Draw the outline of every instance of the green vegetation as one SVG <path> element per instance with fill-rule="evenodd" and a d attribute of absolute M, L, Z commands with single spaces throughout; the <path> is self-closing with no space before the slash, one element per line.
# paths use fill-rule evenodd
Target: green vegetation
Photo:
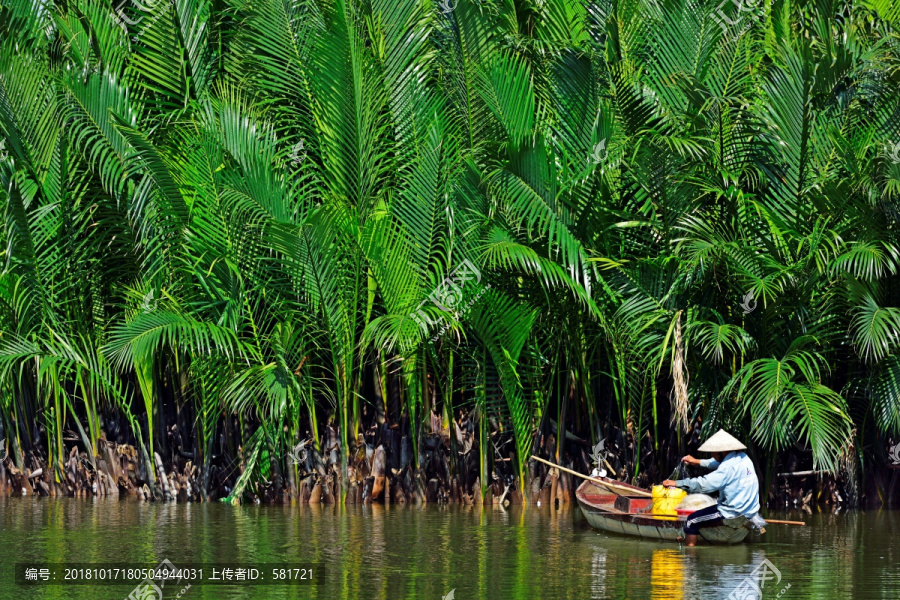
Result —
<path fill-rule="evenodd" d="M 630 0 L 279 0 L 69 1 L 0 0 L 0 111 L 3 254 L 0 284 L 0 418 L 11 459 L 38 453 L 56 469 L 65 462 L 67 429 L 89 450 L 119 422 L 145 457 L 172 444 L 169 423 L 182 418 L 179 447 L 205 466 L 226 447 L 246 467 L 233 495 L 258 478 L 294 468 L 286 455 L 302 439 L 337 457 L 346 481 L 359 435 L 378 445 L 382 429 L 399 428 L 419 463 L 426 435 L 449 425 L 452 448 L 465 441 L 460 422 L 470 423 L 482 487 L 499 457 L 512 458 L 510 473 L 523 475 L 536 435 L 560 425 L 589 442 L 616 429 L 625 445 L 684 446 L 684 431 L 727 427 L 775 462 L 778 450 L 808 448 L 815 467 L 832 469 L 884 453 L 885 435 L 900 433 L 900 239 L 900 7 L 890 0 L 750 3 Z M 647 466 L 636 449 L 627 457 L 629 477 Z M 448 275 L 461 284 L 446 296 Z"/>

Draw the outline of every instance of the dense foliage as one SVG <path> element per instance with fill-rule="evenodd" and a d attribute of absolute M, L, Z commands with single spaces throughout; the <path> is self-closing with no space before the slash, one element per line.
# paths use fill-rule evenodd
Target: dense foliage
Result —
<path fill-rule="evenodd" d="M 632 441 L 726 427 L 770 456 L 789 447 L 809 449 L 818 468 L 883 456 L 886 436 L 900 433 L 900 239 L 900 5 L 890 0 L 745 1 L 637 0 L 129 0 L 0 0 L 0 170 L 3 247 L 0 286 L 0 422 L 10 456 L 42 451 L 55 466 L 63 463 L 67 428 L 89 449 L 108 433 L 107 416 L 121 414 L 144 453 L 165 442 L 167 413 L 186 410 L 199 463 L 212 455 L 217 428 L 234 414 L 241 424 L 244 463 L 252 473 L 308 436 L 325 446 L 323 427 L 335 427 L 344 473 L 352 447 L 373 423 L 402 424 L 414 448 L 427 432 L 475 419 L 483 481 L 495 454 L 486 450 L 489 432 L 513 432 L 514 473 L 521 473 L 537 432 L 567 427 L 593 442 L 615 427 Z"/>

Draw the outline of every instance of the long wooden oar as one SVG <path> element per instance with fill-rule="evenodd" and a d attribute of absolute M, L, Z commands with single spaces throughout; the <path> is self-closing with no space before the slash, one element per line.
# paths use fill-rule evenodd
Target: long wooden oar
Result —
<path fill-rule="evenodd" d="M 566 468 L 536 456 L 532 455 L 531 458 L 538 461 L 560 470 L 608 488 L 614 491 L 618 491 L 629 495 L 636 496 L 652 497 L 651 493 L 647 491 L 615 484 L 596 478 L 588 476 Z"/>

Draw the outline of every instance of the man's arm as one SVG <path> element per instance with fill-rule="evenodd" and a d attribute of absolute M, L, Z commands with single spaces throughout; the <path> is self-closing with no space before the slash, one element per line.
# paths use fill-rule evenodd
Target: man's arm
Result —
<path fill-rule="evenodd" d="M 703 459 L 697 459 L 690 455 L 688 455 L 682 458 L 682 462 L 689 464 L 702 466 L 706 468 L 713 469 L 717 468 L 720 463 L 713 458 Z"/>
<path fill-rule="evenodd" d="M 718 469 L 720 463 L 713 458 L 705 459 L 697 459 L 689 455 L 682 458 L 682 462 L 690 464 L 697 465 L 710 469 Z M 687 489 L 693 493 L 707 493 L 705 492 L 695 492 L 681 483 L 703 480 L 709 482 L 710 478 L 715 472 L 707 476 L 693 479 L 673 480 L 668 479 L 662 482 L 662 485 L 668 487 L 681 487 Z M 714 483 L 720 479 L 724 480 L 725 472 L 718 473 L 718 477 L 711 479 Z M 723 481 L 720 485 L 719 489 L 725 485 Z"/>
<path fill-rule="evenodd" d="M 685 489 L 690 493 L 702 493 L 707 494 L 721 490 L 724 486 L 726 481 L 726 474 L 721 471 L 717 470 L 705 476 L 695 478 L 678 480 L 674 482 L 676 487 Z"/>

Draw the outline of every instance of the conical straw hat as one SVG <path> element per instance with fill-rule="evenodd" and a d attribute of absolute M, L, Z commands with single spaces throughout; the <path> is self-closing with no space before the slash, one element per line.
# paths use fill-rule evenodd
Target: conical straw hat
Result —
<path fill-rule="evenodd" d="M 721 429 L 712 436 L 703 444 L 697 450 L 707 452 L 725 452 L 741 450 L 745 450 L 746 446 L 724 430 Z"/>

